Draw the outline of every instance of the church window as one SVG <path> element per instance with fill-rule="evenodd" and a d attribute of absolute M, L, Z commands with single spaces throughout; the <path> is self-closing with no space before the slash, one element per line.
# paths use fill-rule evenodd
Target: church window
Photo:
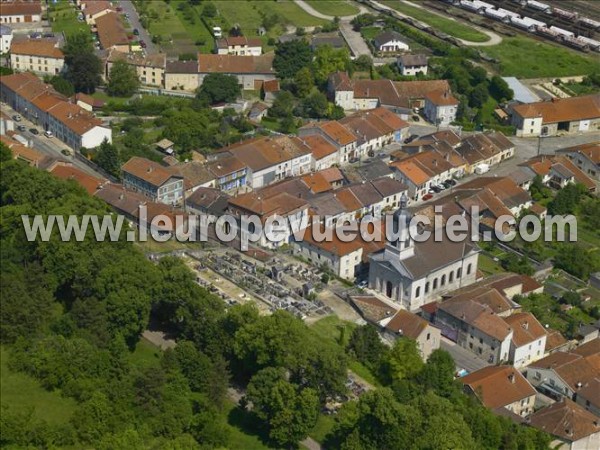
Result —
<path fill-rule="evenodd" d="M 386 284 L 386 295 L 388 298 L 392 298 L 392 296 L 393 286 L 391 281 L 387 281 Z"/>

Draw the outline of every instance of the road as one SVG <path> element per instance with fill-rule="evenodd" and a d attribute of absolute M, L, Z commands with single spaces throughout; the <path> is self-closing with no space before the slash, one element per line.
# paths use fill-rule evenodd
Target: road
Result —
<path fill-rule="evenodd" d="M 139 16 L 133 4 L 130 0 L 120 0 L 119 5 L 122 9 L 122 14 L 129 14 L 129 21 L 131 25 L 132 29 L 138 28 L 139 34 L 139 39 L 144 41 L 146 44 L 145 50 L 147 54 L 159 53 L 159 51 L 155 44 L 153 44 L 151 37 L 147 30 L 143 28 L 139 19 Z"/>
<path fill-rule="evenodd" d="M 460 369 L 465 369 L 470 372 L 473 372 L 489 365 L 483 360 L 478 358 L 471 352 L 459 346 L 455 343 L 442 336 L 440 348 L 450 353 L 455 362 L 457 370 Z"/>

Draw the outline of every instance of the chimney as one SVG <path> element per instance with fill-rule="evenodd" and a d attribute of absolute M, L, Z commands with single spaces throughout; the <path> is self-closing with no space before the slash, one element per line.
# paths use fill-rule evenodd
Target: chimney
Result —
<path fill-rule="evenodd" d="M 511 373 L 508 377 L 509 380 L 513 385 L 516 381 L 515 374 L 513 373 Z"/>
<path fill-rule="evenodd" d="M 119 196 L 119 200 L 123 200 L 124 199 L 124 195 L 122 192 Z"/>
<path fill-rule="evenodd" d="M 522 327 L 526 330 L 528 330 L 529 325 L 528 321 L 525 321 L 522 325 Z"/>
<path fill-rule="evenodd" d="M 148 167 L 147 172 L 147 173 L 151 173 L 153 170 L 153 168 L 152 167 Z"/>

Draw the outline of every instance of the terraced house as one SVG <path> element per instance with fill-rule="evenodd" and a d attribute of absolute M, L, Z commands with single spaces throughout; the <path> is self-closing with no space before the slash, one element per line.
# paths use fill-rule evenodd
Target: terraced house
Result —
<path fill-rule="evenodd" d="M 54 39 L 28 39 L 24 40 L 13 40 L 10 49 L 10 60 L 11 68 L 16 71 L 30 71 L 42 76 L 46 75 L 53 76 L 62 72 L 64 65 L 64 54 L 60 48 L 58 40 Z"/>
<path fill-rule="evenodd" d="M 183 200 L 184 190 L 184 181 L 182 176 L 171 172 L 159 164 L 144 158 L 134 157 L 122 166 L 123 184 L 126 188 L 144 195 L 153 201 L 168 204 L 175 204 L 179 203 Z"/>

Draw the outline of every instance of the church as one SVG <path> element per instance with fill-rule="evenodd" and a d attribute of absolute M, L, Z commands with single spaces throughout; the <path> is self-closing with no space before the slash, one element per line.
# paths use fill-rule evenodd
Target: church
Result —
<path fill-rule="evenodd" d="M 443 294 L 476 282 L 479 248 L 467 239 L 462 242 L 451 242 L 443 232 L 443 240 L 435 242 L 433 231 L 430 238 L 422 242 L 414 241 L 409 232 L 409 226 L 412 216 L 407 208 L 408 197 L 403 196 L 400 203 L 400 208 L 394 213 L 393 222 L 398 238 L 387 242 L 383 250 L 370 256 L 369 287 L 385 296 L 402 308 L 413 311 L 425 304 L 436 300 Z"/>

